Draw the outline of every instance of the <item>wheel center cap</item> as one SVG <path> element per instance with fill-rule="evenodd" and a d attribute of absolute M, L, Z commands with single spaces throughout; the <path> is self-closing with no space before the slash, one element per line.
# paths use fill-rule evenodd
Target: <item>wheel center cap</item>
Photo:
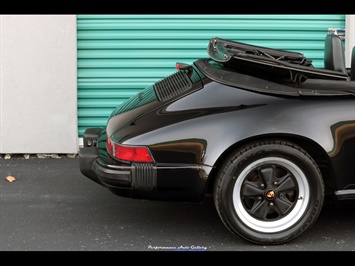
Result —
<path fill-rule="evenodd" d="M 267 199 L 271 200 L 275 198 L 276 194 L 274 190 L 268 190 L 265 195 Z"/>

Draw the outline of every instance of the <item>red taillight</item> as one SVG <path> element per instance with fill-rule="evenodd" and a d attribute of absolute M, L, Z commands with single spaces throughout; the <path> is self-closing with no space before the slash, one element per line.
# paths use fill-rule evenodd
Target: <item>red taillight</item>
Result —
<path fill-rule="evenodd" d="M 116 143 L 114 143 L 109 139 L 111 138 L 107 138 L 107 149 L 111 155 L 120 160 L 135 162 L 153 162 L 153 160 L 147 147 L 138 147 L 121 145 Z"/>
<path fill-rule="evenodd" d="M 146 147 L 136 147 L 124 146 L 116 144 L 114 144 L 114 149 L 113 153 L 114 157 L 121 160 L 139 162 L 152 162 L 152 159 L 148 150 Z"/>

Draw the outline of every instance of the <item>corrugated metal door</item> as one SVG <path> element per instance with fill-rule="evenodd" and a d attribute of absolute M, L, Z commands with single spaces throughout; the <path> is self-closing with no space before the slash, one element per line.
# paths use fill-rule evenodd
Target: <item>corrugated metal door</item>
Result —
<path fill-rule="evenodd" d="M 176 61 L 190 63 L 199 58 L 207 56 L 207 46 L 210 38 L 217 37 L 264 46 L 301 52 L 311 59 L 315 67 L 323 67 L 323 53 L 324 39 L 329 28 L 345 28 L 345 15 L 337 15 L 330 15 L 77 15 L 78 57 L 78 112 L 79 138 L 87 127 L 105 126 L 107 118 L 113 109 L 131 96 L 149 85 L 174 72 Z"/>

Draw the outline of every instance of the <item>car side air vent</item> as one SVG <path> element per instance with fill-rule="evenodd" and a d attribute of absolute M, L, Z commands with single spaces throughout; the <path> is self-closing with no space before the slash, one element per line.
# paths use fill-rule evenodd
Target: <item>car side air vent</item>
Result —
<path fill-rule="evenodd" d="M 154 88 L 159 101 L 165 101 L 170 99 L 192 88 L 192 83 L 190 79 L 187 74 L 183 71 L 179 71 L 167 77 L 162 80 L 155 83 Z"/>

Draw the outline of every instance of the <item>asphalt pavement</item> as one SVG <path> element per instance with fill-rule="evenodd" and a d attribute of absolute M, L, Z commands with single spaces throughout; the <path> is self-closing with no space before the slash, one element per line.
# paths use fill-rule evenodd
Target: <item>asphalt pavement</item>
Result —
<path fill-rule="evenodd" d="M 21 157 L 8 159 L 0 158 L 0 251 L 168 251 L 235 251 L 355 251 L 355 208 L 338 208 L 332 205 L 324 207 L 316 223 L 300 237 L 284 245 L 269 246 L 252 244 L 231 234 L 220 221 L 211 198 L 201 204 L 174 202 L 150 201 L 125 198 L 115 195 L 103 187 L 86 178 L 80 173 L 78 158 L 70 158 L 63 156 L 56 158 L 39 158 L 32 156 L 27 159 Z M 15 181 L 8 180 L 7 176 L 13 176 Z"/>

